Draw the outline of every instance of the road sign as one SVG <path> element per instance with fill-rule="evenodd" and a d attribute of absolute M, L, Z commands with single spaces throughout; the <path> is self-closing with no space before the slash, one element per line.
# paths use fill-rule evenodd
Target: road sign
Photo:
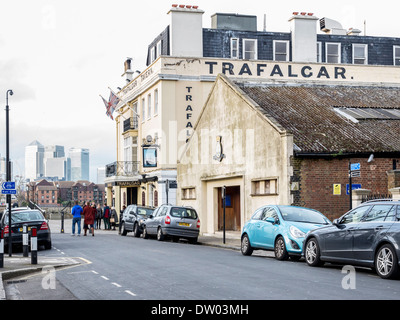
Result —
<path fill-rule="evenodd" d="M 15 189 L 11 190 L 12 189 L 8 190 L 10 189 L 3 189 L 1 193 L 7 195 L 13 195 L 13 194 L 15 195 L 17 193 Z"/>
<path fill-rule="evenodd" d="M 3 182 L 2 185 L 2 189 L 9 189 L 7 190 L 15 189 L 15 182 L 9 181 L 5 182 Z"/>
<path fill-rule="evenodd" d="M 355 171 L 351 171 L 351 177 L 361 177 L 361 171 L 359 170 Z"/>
<path fill-rule="evenodd" d="M 361 169 L 360 163 L 352 163 L 351 166 L 350 170 L 352 171 L 356 171 Z"/>
<path fill-rule="evenodd" d="M 354 190 L 361 189 L 362 187 L 362 185 L 360 184 L 352 184 L 352 190 Z M 346 194 L 348 195 L 350 194 L 349 189 L 349 184 L 347 184 L 346 187 Z"/>

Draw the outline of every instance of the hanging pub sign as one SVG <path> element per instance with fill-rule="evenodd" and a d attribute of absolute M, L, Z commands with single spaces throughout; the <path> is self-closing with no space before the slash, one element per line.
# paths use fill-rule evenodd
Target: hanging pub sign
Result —
<path fill-rule="evenodd" d="M 143 147 L 143 167 L 157 167 L 157 148 L 155 147 Z"/>

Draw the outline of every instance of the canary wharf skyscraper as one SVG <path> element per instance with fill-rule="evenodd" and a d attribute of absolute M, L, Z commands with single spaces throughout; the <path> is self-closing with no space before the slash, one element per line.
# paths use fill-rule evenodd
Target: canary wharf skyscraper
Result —
<path fill-rule="evenodd" d="M 70 158 L 71 162 L 71 180 L 73 181 L 84 180 L 89 180 L 89 149 L 79 148 L 70 148 L 69 151 L 68 157 Z"/>

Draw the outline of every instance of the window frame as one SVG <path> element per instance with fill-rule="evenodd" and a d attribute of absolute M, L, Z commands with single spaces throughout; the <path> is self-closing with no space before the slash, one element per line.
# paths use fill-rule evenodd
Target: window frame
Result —
<path fill-rule="evenodd" d="M 396 66 L 400 66 L 400 49 L 400 45 L 394 45 L 393 48 L 393 65 Z M 398 49 L 399 51 L 399 55 L 396 59 L 396 49 Z M 395 61 L 398 60 L 398 64 L 397 65 Z"/>
<path fill-rule="evenodd" d="M 243 49 L 242 47 L 243 59 L 246 60 L 257 60 L 258 58 L 258 40 L 256 39 L 242 39 L 242 43 Z M 246 54 L 251 52 L 253 51 L 246 51 L 246 43 L 248 42 L 253 42 L 254 44 L 254 56 L 252 59 L 251 57 L 247 58 Z"/>
<path fill-rule="evenodd" d="M 231 38 L 230 41 L 230 53 L 231 59 L 239 59 L 239 43 L 240 39 L 238 38 Z M 234 45 L 234 44 L 234 40 L 236 43 L 236 49 Z M 236 51 L 236 55 L 234 55 L 234 51 Z"/>
<path fill-rule="evenodd" d="M 286 40 L 273 40 L 273 60 L 276 61 L 285 62 L 289 62 L 290 60 L 289 51 L 289 47 L 290 41 Z M 285 53 L 286 59 L 284 60 L 277 60 L 277 55 L 282 55 L 284 54 L 280 53 L 277 54 L 276 47 L 276 45 L 279 43 L 284 43 L 286 47 L 286 51 Z"/>
<path fill-rule="evenodd" d="M 368 44 L 353 43 L 352 46 L 352 64 L 363 65 L 368 65 Z M 364 51 L 364 58 L 357 58 L 355 56 L 355 48 L 358 47 L 363 47 Z M 364 63 L 355 63 L 355 60 L 360 60 L 363 59 L 364 61 Z"/>
<path fill-rule="evenodd" d="M 335 42 L 326 42 L 325 45 L 325 59 L 326 63 L 339 64 L 341 63 L 341 43 Z M 337 58 L 337 62 L 329 62 L 328 59 L 329 56 L 334 56 L 332 55 L 333 54 L 329 55 L 328 50 L 328 46 L 330 46 L 331 45 L 336 45 L 338 49 Z"/>

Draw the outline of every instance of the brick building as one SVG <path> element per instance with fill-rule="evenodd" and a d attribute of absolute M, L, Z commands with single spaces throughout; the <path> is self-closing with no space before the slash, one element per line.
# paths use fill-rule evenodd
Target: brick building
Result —
<path fill-rule="evenodd" d="M 79 181 L 75 182 L 67 181 L 50 182 L 44 179 L 37 182 L 30 182 L 28 185 L 28 189 L 27 193 L 28 201 L 31 201 L 37 204 L 41 207 L 57 207 L 62 206 L 62 202 L 78 200 L 82 204 L 88 201 L 98 204 L 103 204 L 105 200 L 105 188 L 104 184 L 97 184 L 87 181 Z"/>
<path fill-rule="evenodd" d="M 349 180 L 349 164 L 359 164 L 359 174 L 352 178 L 352 187 L 367 189 L 374 193 L 387 194 L 392 187 L 400 187 L 399 171 L 395 170 L 400 160 L 400 93 L 397 87 L 376 84 L 369 85 L 353 83 L 347 85 L 322 83 L 309 85 L 305 83 L 271 83 L 267 81 L 232 80 L 220 74 L 194 128 L 194 132 L 178 165 L 178 197 L 180 203 L 194 207 L 199 211 L 204 232 L 211 233 L 221 229 L 222 206 L 221 195 L 222 187 L 226 187 L 229 202 L 226 213 L 228 230 L 239 230 L 258 207 L 269 204 L 280 204 L 304 206 L 319 210 L 331 219 L 337 218 L 350 209 Z"/>

